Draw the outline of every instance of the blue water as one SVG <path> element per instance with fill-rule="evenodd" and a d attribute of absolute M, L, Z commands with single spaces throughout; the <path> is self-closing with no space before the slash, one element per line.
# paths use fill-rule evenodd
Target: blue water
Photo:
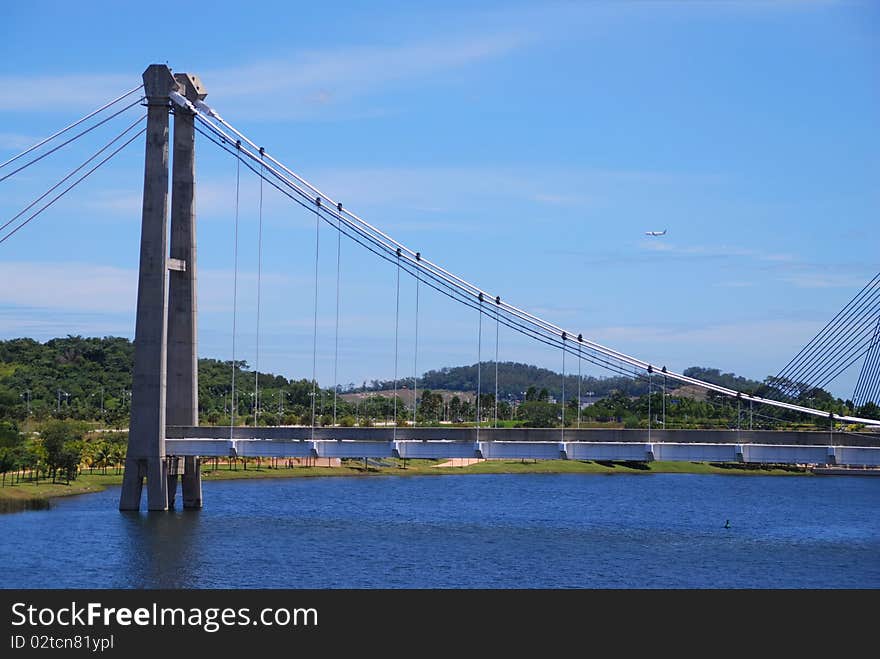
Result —
<path fill-rule="evenodd" d="M 657 474 L 653 475 L 460 475 L 420 477 L 324 478 L 205 482 L 203 511 L 128 514 L 117 512 L 118 489 L 56 501 L 50 510 L 0 515 L 0 564 L 5 566 L 2 582 L 4 588 L 793 588 L 880 588 L 880 479 L 849 477 L 779 477 Z"/>

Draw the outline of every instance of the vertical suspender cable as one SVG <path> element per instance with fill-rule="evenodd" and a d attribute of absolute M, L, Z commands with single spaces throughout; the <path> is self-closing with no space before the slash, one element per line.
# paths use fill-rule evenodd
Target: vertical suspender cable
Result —
<path fill-rule="evenodd" d="M 737 441 L 740 442 L 741 440 L 741 397 L 737 395 Z"/>
<path fill-rule="evenodd" d="M 333 378 L 334 388 L 333 411 L 333 425 L 335 426 L 337 422 L 337 404 L 338 382 L 338 357 L 339 335 L 340 313 L 341 243 L 341 221 L 342 203 L 337 203 L 337 247 L 336 264 L 337 268 L 336 277 L 336 308 L 335 331 L 334 362 L 334 371 Z"/>
<path fill-rule="evenodd" d="M 393 403 L 393 440 L 396 440 L 397 418 L 397 391 L 398 369 L 399 322 L 400 290 L 400 267 L 401 250 L 399 247 L 396 253 L 397 258 L 396 279 L 396 296 L 395 319 L 395 335 L 394 376 Z"/>
<path fill-rule="evenodd" d="M 233 313 L 232 336 L 232 363 L 230 409 L 230 440 L 232 440 L 235 415 L 235 395 L 236 353 L 237 308 L 238 244 L 239 216 L 240 176 L 241 155 L 237 152 L 236 167 L 236 185 L 234 219 L 234 244 L 233 255 L 234 259 L 233 280 Z M 240 149 L 242 143 L 236 142 L 236 148 Z"/>
<path fill-rule="evenodd" d="M 580 429 L 581 415 L 581 398 L 582 378 L 581 347 L 580 341 L 583 339 L 580 335 L 578 338 L 578 384 L 577 407 L 577 428 Z"/>
<path fill-rule="evenodd" d="M 321 202 L 321 198 L 316 196 L 315 203 L 315 218 L 316 238 L 315 261 L 314 296 L 313 344 L 312 398 L 311 405 L 311 439 L 314 440 L 316 420 L 315 412 L 317 391 L 316 368 L 317 360 L 316 356 L 317 338 L 318 293 L 319 256 L 320 214 Z"/>
<path fill-rule="evenodd" d="M 662 408 L 663 426 L 663 430 L 666 431 L 666 390 L 667 378 L 664 372 L 663 381 L 663 391 Z"/>
<path fill-rule="evenodd" d="M 650 444 L 651 438 L 651 406 L 652 384 L 652 374 L 653 370 L 650 364 L 647 370 L 648 372 L 649 389 L 648 392 L 648 441 Z"/>
<path fill-rule="evenodd" d="M 416 286 L 415 309 L 415 342 L 413 372 L 413 427 L 416 427 L 417 417 L 417 369 L 418 347 L 419 313 L 420 272 L 420 268 L 416 268 Z M 416 252 L 416 260 L 420 262 L 420 253 Z"/>
<path fill-rule="evenodd" d="M 256 347 L 255 370 L 254 403 L 254 427 L 258 426 L 259 402 L 259 379 L 260 335 L 261 303 L 261 281 L 262 259 L 262 226 L 263 204 L 263 170 L 262 159 L 264 154 L 264 150 L 261 146 L 260 150 L 261 164 L 261 171 L 259 193 L 258 230 L 258 265 L 257 288 L 256 327 Z"/>
<path fill-rule="evenodd" d="M 499 312 L 500 298 L 496 296 L 496 331 L 495 354 L 495 385 L 494 408 L 494 427 L 497 428 L 498 416 L 498 401 L 499 379 L 499 333 L 500 327 Z"/>
<path fill-rule="evenodd" d="M 479 315 L 478 328 L 478 352 L 477 373 L 478 377 L 476 403 L 476 424 L 477 441 L 479 441 L 479 436 L 481 416 L 480 395 L 481 397 L 481 346 L 482 324 L 482 312 L 483 294 L 479 293 L 479 304 L 478 311 Z"/>
<path fill-rule="evenodd" d="M 566 334 L 564 331 L 561 336 L 562 336 L 562 391 L 561 395 L 562 405 L 562 413 L 561 417 L 562 425 L 562 438 L 564 441 L 565 417 L 565 390 L 566 368 L 565 358 L 566 350 L 565 346 Z"/>

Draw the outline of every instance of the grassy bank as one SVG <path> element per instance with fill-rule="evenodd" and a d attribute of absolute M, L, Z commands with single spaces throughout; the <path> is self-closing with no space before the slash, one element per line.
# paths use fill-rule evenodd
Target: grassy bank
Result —
<path fill-rule="evenodd" d="M 245 470 L 239 465 L 237 469 L 230 469 L 225 464 L 214 470 L 207 466 L 203 467 L 203 481 L 267 478 L 315 477 L 348 477 L 486 474 L 559 473 L 612 474 L 686 473 L 697 474 L 788 475 L 812 475 L 809 471 L 792 467 L 771 468 L 760 465 L 732 464 L 721 466 L 716 464 L 685 462 L 616 463 L 568 460 L 491 460 L 460 467 L 437 467 L 438 460 L 407 460 L 405 466 L 402 460 L 387 460 L 388 466 L 379 467 L 367 466 L 356 460 L 346 460 L 341 467 L 309 467 L 275 468 L 250 466 Z M 84 473 L 69 484 L 42 481 L 38 484 L 28 482 L 0 488 L 0 512 L 7 512 L 47 507 L 51 498 L 97 492 L 122 483 L 122 475 L 112 474 Z"/>

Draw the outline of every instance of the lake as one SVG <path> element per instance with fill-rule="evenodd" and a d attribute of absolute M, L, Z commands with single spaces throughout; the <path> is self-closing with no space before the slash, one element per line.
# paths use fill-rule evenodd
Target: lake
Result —
<path fill-rule="evenodd" d="M 401 477 L 337 477 L 205 482 L 203 510 L 148 514 L 117 512 L 119 489 L 53 501 L 52 509 L 0 515 L 3 588 L 880 588 L 880 479 L 852 477 L 792 477 L 671 474 L 617 475 L 563 474 L 405 476 Z"/>

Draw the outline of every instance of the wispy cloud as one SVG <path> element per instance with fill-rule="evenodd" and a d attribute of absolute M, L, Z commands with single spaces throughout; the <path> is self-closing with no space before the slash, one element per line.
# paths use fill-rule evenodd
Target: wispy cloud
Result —
<path fill-rule="evenodd" d="M 12 90 L 16 92 L 0 95 L 0 111 L 67 112 L 73 109 L 83 109 L 94 108 L 134 87 L 142 81 L 138 75 L 101 74 L 63 74 L 49 76 L 27 75 L 0 75 L 0 88 Z"/>
<path fill-rule="evenodd" d="M 88 312 L 124 312 L 133 310 L 136 294 L 136 270 L 84 263 L 38 262 L 0 262 L 0 280 L 5 284 L 0 289 L 0 305 Z"/>
<path fill-rule="evenodd" d="M 0 262 L 0 280 L 5 284 L 0 289 L 0 306 L 88 313 L 135 313 L 137 292 L 137 268 L 121 268 L 81 262 Z M 232 310 L 231 292 L 233 283 L 233 271 L 202 268 L 199 272 L 199 310 L 211 313 L 224 313 Z M 305 285 L 306 281 L 284 274 L 262 272 L 265 305 L 281 304 L 286 291 Z M 256 289 L 257 277 L 255 272 L 238 271 L 238 285 L 241 290 Z M 255 309 L 255 300 L 242 296 L 238 312 L 247 313 Z"/>
<path fill-rule="evenodd" d="M 682 246 L 667 241 L 645 240 L 640 243 L 640 247 L 644 250 L 654 252 L 660 252 L 674 257 L 712 259 L 746 258 L 766 262 L 778 263 L 793 262 L 795 259 L 794 255 L 776 252 L 767 252 L 760 250 L 723 244 L 709 246 L 703 245 Z"/>
<path fill-rule="evenodd" d="M 474 33 L 468 36 L 445 36 L 380 46 L 353 46 L 321 50 L 307 50 L 278 55 L 242 65 L 199 72 L 212 98 L 217 98 L 223 111 L 231 111 L 245 103 L 248 119 L 298 119 L 324 116 L 329 107 L 336 107 L 384 88 L 471 66 L 485 60 L 503 56 L 526 45 L 536 38 L 525 31 L 508 30 L 503 32 Z M 92 108 L 138 84 L 138 75 L 69 73 L 49 76 L 19 75 L 1 75 L 0 84 L 5 89 L 15 89 L 17 93 L 0 96 L 0 111 L 35 111 L 54 112 Z M 385 112 L 380 108 L 367 108 L 368 113 Z M 365 110 L 359 107 L 355 114 L 362 117 Z"/>
<path fill-rule="evenodd" d="M 338 105 L 392 85 L 466 67 L 487 59 L 499 57 L 522 47 L 534 39 L 525 32 L 476 33 L 466 37 L 439 37 L 387 46 L 355 47 L 305 51 L 258 61 L 246 65 L 204 72 L 203 77 L 212 97 L 222 99 L 224 109 L 234 105 L 240 99 L 247 100 L 250 118 L 286 119 L 307 117 L 326 112 L 328 106 Z M 271 99 L 271 103 L 254 104 L 253 99 L 260 96 Z"/>
<path fill-rule="evenodd" d="M 0 149 L 21 150 L 29 147 L 39 141 L 39 139 L 26 135 L 14 133 L 0 133 Z"/>
<path fill-rule="evenodd" d="M 838 273 L 831 273 L 820 271 L 809 272 L 804 270 L 803 272 L 793 273 L 781 276 L 781 280 L 800 288 L 822 289 L 831 288 L 848 288 L 854 290 L 858 290 L 866 284 L 865 280 L 853 275 Z"/>

